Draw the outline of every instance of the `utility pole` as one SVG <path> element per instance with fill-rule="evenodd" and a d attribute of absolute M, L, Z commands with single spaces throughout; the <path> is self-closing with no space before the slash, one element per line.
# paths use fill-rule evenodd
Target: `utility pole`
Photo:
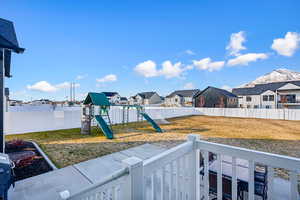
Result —
<path fill-rule="evenodd" d="M 70 83 L 70 105 L 72 101 L 72 83 Z"/>
<path fill-rule="evenodd" d="M 73 84 L 73 101 L 75 102 L 76 101 L 75 98 L 75 81 Z"/>

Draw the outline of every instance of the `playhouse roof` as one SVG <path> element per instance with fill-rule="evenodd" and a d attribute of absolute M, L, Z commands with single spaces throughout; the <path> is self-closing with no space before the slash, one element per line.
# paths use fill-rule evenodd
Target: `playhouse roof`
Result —
<path fill-rule="evenodd" d="M 89 92 L 83 103 L 83 104 L 87 105 L 85 104 L 90 104 L 98 106 L 110 106 L 110 102 L 109 101 L 104 93 L 99 93 Z"/>

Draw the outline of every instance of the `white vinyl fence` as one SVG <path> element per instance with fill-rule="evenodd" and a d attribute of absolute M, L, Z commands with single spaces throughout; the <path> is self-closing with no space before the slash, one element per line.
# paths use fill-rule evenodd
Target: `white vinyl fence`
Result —
<path fill-rule="evenodd" d="M 194 108 L 199 112 L 197 113 L 201 115 L 214 116 L 234 117 L 247 118 L 256 118 L 271 119 L 292 120 L 300 120 L 300 109 L 256 109 L 236 108 Z"/>
<path fill-rule="evenodd" d="M 81 120 L 82 112 L 80 108 L 75 109 L 48 111 L 37 111 L 15 112 L 5 112 L 5 134 L 17 134 L 22 133 L 46 131 L 64 129 L 77 128 L 81 127 Z M 253 109 L 231 108 L 195 108 L 189 107 L 185 108 L 181 107 L 146 107 L 144 111 L 154 119 L 163 119 L 193 115 L 221 116 L 228 117 L 255 118 L 273 119 L 292 120 L 300 120 L 300 109 Z M 123 122 L 123 107 L 119 106 L 113 106 L 110 110 L 111 123 L 115 124 L 119 124 Z M 128 110 L 129 122 L 134 122 L 138 120 L 137 111 L 134 107 Z"/>
<path fill-rule="evenodd" d="M 5 112 L 5 134 L 19 134 L 23 133 L 36 132 L 56 130 L 64 129 L 77 128 L 81 127 L 81 121 L 82 113 L 81 109 L 71 109 L 73 110 L 55 111 L 37 111 L 15 112 Z M 193 115 L 199 114 L 199 112 L 193 108 L 175 108 L 153 107 L 148 107 L 144 110 L 154 119 L 161 119 L 184 116 Z M 118 124 L 123 122 L 123 107 L 119 106 L 113 106 L 110 110 L 111 123 Z M 129 122 L 133 122 L 137 121 L 137 111 L 135 108 L 131 108 L 128 110 Z"/>

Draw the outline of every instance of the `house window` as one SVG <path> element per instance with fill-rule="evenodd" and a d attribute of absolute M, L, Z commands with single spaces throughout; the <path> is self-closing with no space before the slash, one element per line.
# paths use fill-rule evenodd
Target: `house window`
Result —
<path fill-rule="evenodd" d="M 255 110 L 256 109 L 260 107 L 258 105 L 254 105 Z"/>
<path fill-rule="evenodd" d="M 274 95 L 269 95 L 269 101 L 274 101 Z"/>
<path fill-rule="evenodd" d="M 175 99 L 176 104 L 178 101 L 178 99 Z"/>
<path fill-rule="evenodd" d="M 252 100 L 253 99 L 249 96 L 247 96 L 246 99 L 247 102 L 251 102 Z"/>
<path fill-rule="evenodd" d="M 263 95 L 263 101 L 268 101 L 268 95 Z"/>
<path fill-rule="evenodd" d="M 270 105 L 266 105 L 266 109 L 270 109 L 272 107 Z"/>

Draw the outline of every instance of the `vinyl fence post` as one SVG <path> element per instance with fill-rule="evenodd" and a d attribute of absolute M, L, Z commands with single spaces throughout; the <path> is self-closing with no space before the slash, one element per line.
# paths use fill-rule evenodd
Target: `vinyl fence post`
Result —
<path fill-rule="evenodd" d="M 129 169 L 129 178 L 128 185 L 126 185 L 126 191 L 125 189 L 126 194 L 124 199 L 136 200 L 140 200 L 143 199 L 143 195 L 144 183 L 143 178 L 144 180 L 143 169 L 143 161 L 140 159 L 136 157 L 131 157 L 122 161 Z"/>
<path fill-rule="evenodd" d="M 191 187 L 192 189 L 191 198 L 188 199 L 200 199 L 200 168 L 200 152 L 198 148 L 197 147 L 197 141 L 201 140 L 200 139 L 200 136 L 195 134 L 189 134 L 187 137 L 187 141 L 193 142 L 193 146 L 192 157 L 190 165 L 191 171 Z"/>

